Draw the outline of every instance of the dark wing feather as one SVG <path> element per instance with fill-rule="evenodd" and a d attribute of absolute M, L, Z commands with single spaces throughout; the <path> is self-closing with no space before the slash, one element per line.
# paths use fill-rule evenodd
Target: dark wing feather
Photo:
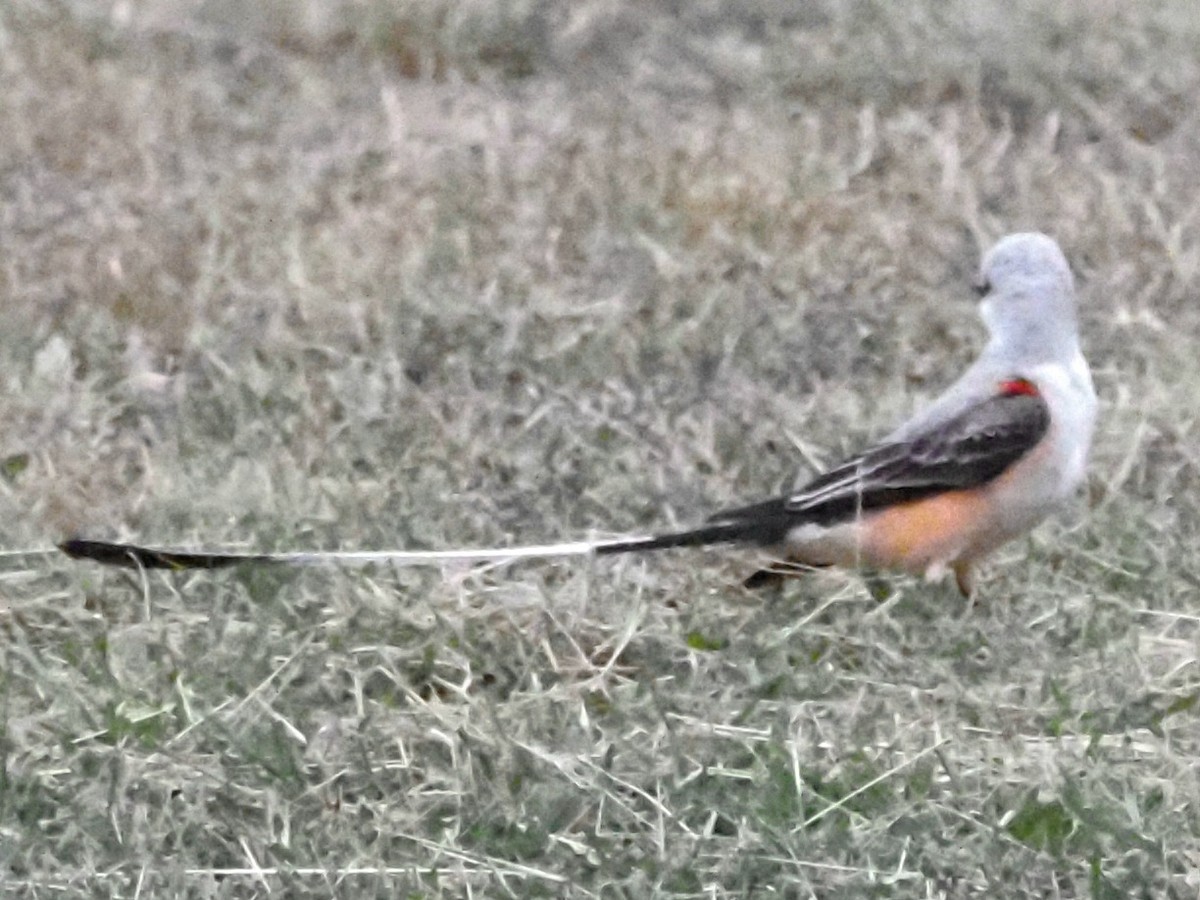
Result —
<path fill-rule="evenodd" d="M 745 535 L 751 522 L 759 524 L 752 537 L 766 544 L 780 541 L 789 529 L 800 523 L 833 524 L 865 511 L 950 491 L 983 485 L 998 476 L 1040 442 L 1050 425 L 1050 415 L 1044 399 L 1035 394 L 999 395 L 970 407 L 956 417 L 910 440 L 881 444 L 823 474 L 793 494 L 721 512 L 711 518 L 712 523 L 740 523 Z"/>

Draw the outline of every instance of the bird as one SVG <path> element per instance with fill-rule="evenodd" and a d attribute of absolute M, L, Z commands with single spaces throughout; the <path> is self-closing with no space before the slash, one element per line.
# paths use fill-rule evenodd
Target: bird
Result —
<path fill-rule="evenodd" d="M 1027 232 L 1004 236 L 983 255 L 975 286 L 988 339 L 977 359 L 937 398 L 878 442 L 788 494 L 719 511 L 697 528 L 611 540 L 480 551 L 267 554 L 178 551 L 75 538 L 58 545 L 69 556 L 129 567 L 178 569 L 219 568 L 253 562 L 299 564 L 333 560 L 426 562 L 450 559 L 500 559 L 592 553 L 603 556 L 725 544 L 749 544 L 763 549 L 775 563 L 752 574 L 744 584 L 757 588 L 784 576 L 824 567 L 903 572 L 937 581 L 951 573 L 961 594 L 972 597 L 980 564 L 1002 545 L 1030 531 L 1070 498 L 1084 478 L 1097 412 L 1097 398 L 1079 337 L 1074 278 L 1058 243 L 1043 233 Z"/>
<path fill-rule="evenodd" d="M 1001 546 L 1035 527 L 1075 492 L 1084 476 L 1097 413 L 1097 397 L 1079 339 L 1074 278 L 1058 243 L 1042 233 L 1014 233 L 999 240 L 983 257 L 975 286 L 989 339 L 978 358 L 936 400 L 877 443 L 787 495 L 718 512 L 699 528 L 607 543 L 595 549 L 603 555 L 742 541 L 762 546 L 783 563 L 775 571 L 833 566 L 903 571 L 936 580 L 952 572 L 963 596 L 972 595 L 979 563 Z M 750 586 L 768 583 L 771 569 L 751 575 Z"/>

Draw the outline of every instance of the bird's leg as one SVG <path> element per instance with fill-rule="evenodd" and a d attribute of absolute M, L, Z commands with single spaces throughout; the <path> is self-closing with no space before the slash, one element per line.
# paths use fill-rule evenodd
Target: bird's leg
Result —
<path fill-rule="evenodd" d="M 971 563 L 964 561 L 960 561 L 953 564 L 952 569 L 954 573 L 957 586 L 962 595 L 969 600 L 973 601 L 974 587 L 974 571 Z"/>

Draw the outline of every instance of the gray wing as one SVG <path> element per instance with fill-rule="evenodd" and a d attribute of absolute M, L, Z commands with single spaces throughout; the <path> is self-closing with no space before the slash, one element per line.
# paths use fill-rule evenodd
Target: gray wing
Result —
<path fill-rule="evenodd" d="M 1036 393 L 1000 394 L 971 405 L 957 415 L 907 439 L 886 442 L 852 458 L 789 495 L 720 512 L 710 520 L 715 524 L 741 524 L 743 537 L 771 544 L 782 539 L 789 529 L 803 523 L 831 525 L 865 511 L 950 491 L 980 486 L 993 480 L 1037 445 L 1050 426 L 1050 413 L 1044 399 Z"/>

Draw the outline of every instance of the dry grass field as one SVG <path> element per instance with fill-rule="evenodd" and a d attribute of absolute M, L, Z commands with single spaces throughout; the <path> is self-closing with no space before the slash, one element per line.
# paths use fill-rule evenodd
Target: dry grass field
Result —
<path fill-rule="evenodd" d="M 1200 892 L 1200 201 L 1200 9 L 1190 0 L 977 2 L 576 0 L 4 0 L 0 23 L 0 549 L 47 548 L 67 534 L 265 549 L 435 548 L 540 542 L 694 522 L 721 505 L 766 496 L 863 445 L 938 391 L 978 350 L 982 335 L 968 286 L 982 248 L 1007 231 L 1042 229 L 1059 239 L 1079 277 L 1084 337 L 1103 405 L 1087 490 L 1063 517 L 1000 553 L 970 610 L 947 586 L 826 572 L 763 596 L 739 587 L 753 560 L 733 549 L 473 570 L 361 569 L 138 575 L 50 556 L 0 557 L 0 879 L 5 897 L 178 897 L 1195 898 Z"/>

